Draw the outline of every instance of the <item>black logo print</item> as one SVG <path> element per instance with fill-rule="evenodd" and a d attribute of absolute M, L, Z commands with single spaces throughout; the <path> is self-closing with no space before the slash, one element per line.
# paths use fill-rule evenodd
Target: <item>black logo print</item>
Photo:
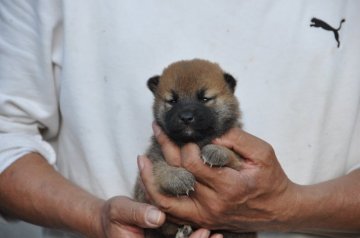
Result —
<path fill-rule="evenodd" d="M 334 33 L 335 39 L 337 42 L 337 46 L 339 49 L 340 45 L 339 34 L 339 30 L 340 30 L 342 25 L 345 21 L 345 19 L 342 19 L 338 28 L 336 29 L 331 26 L 327 23 L 321 20 L 316 18 L 312 18 L 311 20 L 312 24 L 310 24 L 310 27 L 319 27 L 323 29 L 328 31 L 332 31 Z"/>

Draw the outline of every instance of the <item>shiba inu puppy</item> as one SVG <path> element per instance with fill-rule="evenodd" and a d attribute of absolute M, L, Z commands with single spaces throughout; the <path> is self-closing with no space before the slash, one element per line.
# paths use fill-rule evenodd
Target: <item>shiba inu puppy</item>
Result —
<path fill-rule="evenodd" d="M 153 114 L 156 122 L 173 142 L 180 147 L 187 143 L 195 143 L 201 148 L 202 158 L 209 166 L 226 166 L 236 168 L 240 165 L 241 159 L 227 148 L 211 144 L 212 140 L 224 134 L 232 127 L 241 127 L 239 104 L 234 94 L 236 83 L 234 77 L 222 70 L 219 65 L 205 60 L 196 59 L 192 60 L 175 62 L 166 68 L 161 75 L 150 78 L 147 83 L 148 87 L 154 95 Z M 163 193 L 175 196 L 189 195 L 194 190 L 195 178 L 190 172 L 180 167 L 173 167 L 166 163 L 159 145 L 153 137 L 152 143 L 146 154 L 153 163 L 153 172 L 158 189 Z M 185 226 L 179 229 L 177 225 L 170 223 L 165 223 L 162 228 L 155 230 L 146 230 L 145 237 L 150 238 L 173 237 L 184 238 L 191 234 L 191 226 Z M 135 190 L 135 199 L 142 202 L 148 202 L 138 180 Z M 254 233 L 242 234 L 237 234 L 226 232 L 220 232 L 227 238 L 235 238 L 256 237 Z"/>

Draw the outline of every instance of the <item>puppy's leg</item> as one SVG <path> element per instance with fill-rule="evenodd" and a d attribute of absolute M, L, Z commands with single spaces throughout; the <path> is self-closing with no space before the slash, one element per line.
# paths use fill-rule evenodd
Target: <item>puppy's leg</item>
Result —
<path fill-rule="evenodd" d="M 156 183 L 159 187 L 161 191 L 167 194 L 175 196 L 185 195 L 189 195 L 190 192 L 194 190 L 195 180 L 194 176 L 191 173 L 184 169 L 179 167 L 175 167 L 169 166 L 165 161 L 159 160 L 153 162 L 153 171 Z"/>
<path fill-rule="evenodd" d="M 154 160 L 153 165 L 153 170 L 155 181 L 159 188 L 161 192 L 171 195 L 175 196 L 184 195 L 189 195 L 190 192 L 194 190 L 195 180 L 194 176 L 191 173 L 184 169 L 179 167 L 173 167 L 169 165 L 163 160 Z M 167 237 L 186 238 L 190 235 L 192 231 L 190 226 L 184 226 L 180 228 L 178 227 L 180 226 L 167 222 L 160 228 L 162 233 Z"/>
<path fill-rule="evenodd" d="M 205 163 L 209 164 L 211 166 L 218 166 L 220 167 L 225 166 L 230 167 L 234 169 L 239 170 L 241 165 L 241 158 L 231 150 L 225 147 L 213 144 L 208 144 L 201 149 L 202 157 Z"/>
<path fill-rule="evenodd" d="M 153 162 L 153 172 L 156 186 L 158 187 L 161 192 L 167 194 L 175 196 L 184 195 L 188 195 L 190 191 L 194 190 L 195 179 L 193 175 L 189 172 L 182 168 L 174 167 L 171 166 L 166 163 L 161 156 L 152 154 L 150 157 Z M 185 226 L 181 227 L 181 228 L 177 225 L 167 221 L 158 229 L 145 229 L 145 238 L 165 238 L 172 237 L 187 238 L 190 233 L 191 235 L 191 227 Z M 141 184 L 141 179 L 138 179 L 135 189 L 135 197 L 137 201 L 148 202 L 145 193 Z"/>

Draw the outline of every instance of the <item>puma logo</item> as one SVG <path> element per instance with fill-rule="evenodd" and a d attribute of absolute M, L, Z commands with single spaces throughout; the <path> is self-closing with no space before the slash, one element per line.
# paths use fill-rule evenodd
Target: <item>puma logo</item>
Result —
<path fill-rule="evenodd" d="M 340 30 L 342 25 L 345 21 L 345 19 L 342 19 L 338 28 L 336 29 L 331 26 L 327 23 L 321 20 L 316 18 L 312 18 L 311 20 L 312 24 L 310 24 L 310 27 L 319 27 L 325 29 L 323 30 L 332 31 L 334 34 L 336 42 L 337 40 L 337 45 L 338 49 L 340 47 L 339 34 L 339 30 Z"/>

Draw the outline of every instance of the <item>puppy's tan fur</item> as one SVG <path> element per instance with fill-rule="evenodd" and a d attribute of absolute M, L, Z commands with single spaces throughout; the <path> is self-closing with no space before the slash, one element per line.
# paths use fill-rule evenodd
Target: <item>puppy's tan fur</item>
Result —
<path fill-rule="evenodd" d="M 217 64 L 204 60 L 195 59 L 187 61 L 180 61 L 172 64 L 163 71 L 162 75 L 153 77 L 148 80 L 148 86 L 155 96 L 153 107 L 154 116 L 155 120 L 171 140 L 179 146 L 189 142 L 197 143 L 201 149 L 202 159 L 211 166 L 226 166 L 239 169 L 241 165 L 241 159 L 232 151 L 223 147 L 211 144 L 211 140 L 224 134 L 229 128 L 241 126 L 239 105 L 234 93 L 236 82 L 232 76 L 224 72 Z M 152 137 L 152 143 L 147 152 L 147 156 L 152 160 L 155 180 L 160 192 L 170 195 L 178 196 L 189 195 L 194 188 L 195 180 L 191 173 L 180 167 L 173 167 L 167 164 L 160 147 L 156 140 Z M 178 225 L 166 223 L 160 230 L 147 230 L 145 237 L 150 238 L 172 237 L 181 238 L 186 238 L 191 232 L 187 225 L 178 231 Z M 135 189 L 135 199 L 142 202 L 147 201 L 139 179 Z M 228 232 L 222 232 L 225 238 L 249 238 L 256 237 L 255 233 L 241 234 L 236 234 Z"/>

